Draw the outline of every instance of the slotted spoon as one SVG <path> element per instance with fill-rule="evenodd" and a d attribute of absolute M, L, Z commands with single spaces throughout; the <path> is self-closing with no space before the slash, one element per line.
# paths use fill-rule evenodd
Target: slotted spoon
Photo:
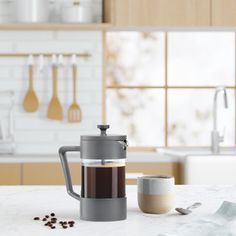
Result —
<path fill-rule="evenodd" d="M 57 71 L 57 65 L 53 64 L 52 67 L 52 74 L 53 90 L 53 94 L 50 102 L 48 107 L 47 116 L 49 119 L 56 120 L 62 120 L 63 118 L 63 114 L 62 107 L 59 100 L 57 92 L 57 76 L 58 78 Z"/>
<path fill-rule="evenodd" d="M 68 122 L 73 123 L 77 123 L 81 122 L 82 118 L 82 112 L 80 107 L 78 103 L 77 102 L 77 64 L 75 63 L 74 62 L 72 66 L 73 82 L 73 101 L 68 110 Z"/>
<path fill-rule="evenodd" d="M 28 90 L 24 98 L 23 105 L 24 110 L 27 112 L 33 112 L 37 111 L 37 110 L 39 106 L 38 98 L 37 97 L 33 87 L 33 65 L 31 64 L 30 63 L 28 67 L 29 85 Z"/>

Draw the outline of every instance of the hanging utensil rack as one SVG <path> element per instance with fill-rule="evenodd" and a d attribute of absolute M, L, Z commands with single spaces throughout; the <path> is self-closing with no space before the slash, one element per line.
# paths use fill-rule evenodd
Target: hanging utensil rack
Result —
<path fill-rule="evenodd" d="M 75 57 L 88 58 L 92 56 L 91 54 L 87 52 L 81 53 L 60 53 L 56 52 L 58 53 L 0 53 L 0 57 L 28 57 L 30 56 L 37 57 L 41 56 L 46 57 L 52 57 L 54 55 L 59 55 L 57 56 L 62 55 L 64 57 L 72 57 L 72 55 L 73 55 L 77 56 Z"/>

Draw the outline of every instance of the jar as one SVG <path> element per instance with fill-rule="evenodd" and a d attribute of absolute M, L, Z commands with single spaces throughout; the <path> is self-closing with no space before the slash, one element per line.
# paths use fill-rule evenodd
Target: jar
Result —
<path fill-rule="evenodd" d="M 14 21 L 17 22 L 28 22 L 32 23 L 43 22 L 48 22 L 49 20 L 49 0 L 15 0 L 13 3 L 13 13 Z"/>

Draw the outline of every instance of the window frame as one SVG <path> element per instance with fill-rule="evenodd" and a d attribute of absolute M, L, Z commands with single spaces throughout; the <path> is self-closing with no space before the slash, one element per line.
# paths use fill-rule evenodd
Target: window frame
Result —
<path fill-rule="evenodd" d="M 169 106 L 168 99 L 168 89 L 194 89 L 199 90 L 197 89 L 204 90 L 202 89 L 215 90 L 217 86 L 172 86 L 168 85 L 168 59 L 169 61 L 168 54 L 168 32 L 164 32 L 164 62 L 165 66 L 164 85 L 162 86 L 126 86 L 118 85 L 112 86 L 107 84 L 106 70 L 107 66 L 107 53 L 108 53 L 106 37 L 107 37 L 105 30 L 102 34 L 103 61 L 102 78 L 102 120 L 103 124 L 106 124 L 106 116 L 107 112 L 106 104 L 107 90 L 116 89 L 164 89 L 164 113 L 165 111 L 164 118 L 164 146 L 133 146 L 129 148 L 129 151 L 134 152 L 153 152 L 160 148 L 181 148 L 185 147 L 192 148 L 190 147 L 197 148 L 205 148 L 210 146 L 190 146 L 186 145 L 182 146 L 173 146 L 169 145 L 168 140 L 168 110 Z M 234 43 L 235 47 L 234 56 L 235 54 L 235 59 L 234 86 L 225 86 L 226 89 L 229 89 L 234 91 L 235 100 L 234 104 L 235 108 L 235 126 L 234 131 L 235 135 L 234 140 L 234 146 L 226 146 L 229 147 L 236 147 L 236 31 L 235 34 L 235 41 Z"/>

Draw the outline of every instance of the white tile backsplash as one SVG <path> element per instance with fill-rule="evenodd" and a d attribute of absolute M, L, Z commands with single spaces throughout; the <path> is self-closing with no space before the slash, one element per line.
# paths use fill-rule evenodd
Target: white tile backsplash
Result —
<path fill-rule="evenodd" d="M 83 121 L 79 124 L 69 124 L 66 119 L 68 107 L 72 100 L 72 83 L 70 63 L 69 59 L 64 59 L 64 67 L 59 68 L 58 75 L 58 94 L 62 104 L 65 118 L 62 122 L 55 121 L 51 121 L 46 118 L 47 107 L 51 97 L 52 89 L 50 59 L 44 59 L 45 64 L 43 71 L 39 71 L 38 60 L 35 61 L 34 74 L 34 86 L 40 102 L 39 110 L 34 114 L 25 113 L 22 106 L 23 99 L 28 85 L 27 58 L 0 58 L 0 90 L 13 90 L 15 94 L 14 119 L 14 129 L 16 145 L 16 153 L 56 154 L 60 146 L 65 144 L 70 145 L 79 144 L 80 135 L 88 133 L 92 133 L 96 132 L 96 125 L 101 122 L 102 100 L 102 85 L 101 81 L 102 71 L 101 67 L 102 63 L 102 33 L 95 31 L 4 31 L 0 31 L 0 53 L 10 53 L 14 52 L 27 53 L 50 53 L 54 52 L 61 53 L 72 53 L 89 52 L 93 56 L 87 60 L 79 59 L 78 64 L 78 101 L 81 107 L 83 115 Z M 11 21 L 11 4 L 12 0 L 0 0 L 0 23 L 3 22 Z M 60 12 L 62 3 L 72 3 L 72 0 L 55 0 L 51 6 L 52 10 L 51 20 L 55 22 L 60 20 Z M 88 3 L 92 6 L 98 22 L 102 19 L 102 0 L 82 0 L 84 4 Z"/>
<path fill-rule="evenodd" d="M 50 154 L 56 154 L 59 147 L 64 144 L 69 145 L 79 144 L 80 135 L 88 133 L 93 133 L 97 132 L 96 125 L 101 122 L 102 100 L 102 39 L 100 32 L 63 32 L 61 31 L 56 33 L 48 31 L 17 31 L 2 31 L 0 34 L 0 53 L 23 52 L 42 52 L 46 53 L 51 52 L 70 52 L 78 53 L 87 51 L 93 55 L 88 60 L 79 59 L 78 66 L 78 101 L 81 107 L 83 115 L 83 121 L 79 124 L 69 124 L 66 119 L 68 107 L 72 100 L 72 83 L 70 61 L 67 59 L 64 66 L 59 68 L 58 73 L 58 94 L 62 104 L 65 118 L 62 122 L 55 121 L 51 121 L 46 118 L 47 107 L 52 93 L 52 87 L 50 59 L 45 59 L 45 65 L 41 73 L 37 66 L 37 59 L 34 71 L 34 86 L 40 102 L 39 110 L 33 114 L 25 113 L 22 106 L 23 99 L 28 86 L 27 58 L 0 58 L 0 90 L 13 90 L 15 94 L 14 119 L 14 129 L 16 144 L 16 153 L 21 154 L 25 153 Z"/>
<path fill-rule="evenodd" d="M 50 44 L 47 40 L 47 42 L 37 41 L 31 42 L 33 41 L 27 42 L 23 41 L 19 41 L 15 43 L 15 48 L 16 52 L 26 52 L 26 53 L 30 52 L 35 53 L 45 52 L 55 53 L 53 52 L 61 53 L 66 52 L 70 53 L 79 52 L 83 52 L 90 51 L 94 50 L 95 44 L 94 46 L 94 42 L 84 41 L 80 41 L 79 43 L 74 41 L 63 41 L 65 42 L 51 41 L 54 42 Z"/>
<path fill-rule="evenodd" d="M 81 31 L 70 31 L 65 34 L 64 32 L 58 31 L 54 33 L 56 33 L 57 40 L 67 41 L 68 40 L 72 40 L 76 41 L 78 40 L 83 41 L 81 40 L 87 41 L 87 40 L 91 41 L 95 41 L 99 40 L 99 42 L 102 38 L 102 36 L 101 34 L 97 34 L 97 32 L 93 31 L 88 32 L 85 34 Z"/>
<path fill-rule="evenodd" d="M 34 40 L 37 41 L 46 41 L 55 40 L 56 36 L 56 32 L 50 31 L 45 31 L 44 30 L 43 35 L 41 31 L 34 31 L 32 34 L 32 31 L 20 31 L 20 34 L 19 31 L 0 31 L 0 42 L 3 41 L 11 41 L 11 40 L 15 41 L 15 39 L 18 41 L 29 41 L 29 42 Z"/>
<path fill-rule="evenodd" d="M 1 42 L 0 45 L 0 52 L 2 53 L 13 52 L 15 47 L 14 43 L 10 42 Z"/>

